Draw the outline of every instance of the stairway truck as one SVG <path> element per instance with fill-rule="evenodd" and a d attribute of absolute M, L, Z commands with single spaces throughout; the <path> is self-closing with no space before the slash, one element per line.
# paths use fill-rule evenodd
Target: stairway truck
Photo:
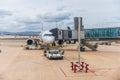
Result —
<path fill-rule="evenodd" d="M 98 45 L 96 42 L 95 44 L 89 43 L 85 43 L 84 45 L 89 48 L 93 51 L 97 51 Z"/>

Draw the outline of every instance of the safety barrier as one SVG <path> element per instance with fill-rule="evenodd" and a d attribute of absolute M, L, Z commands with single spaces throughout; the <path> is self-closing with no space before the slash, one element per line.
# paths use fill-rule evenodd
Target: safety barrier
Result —
<path fill-rule="evenodd" d="M 79 70 L 85 70 L 86 74 L 88 72 L 89 68 L 88 69 L 89 66 L 90 65 L 84 62 L 81 62 L 79 65 L 79 62 L 71 62 L 71 70 L 75 72 L 73 73 L 75 73 Z M 81 69 L 79 69 L 79 68 L 80 68 Z"/>

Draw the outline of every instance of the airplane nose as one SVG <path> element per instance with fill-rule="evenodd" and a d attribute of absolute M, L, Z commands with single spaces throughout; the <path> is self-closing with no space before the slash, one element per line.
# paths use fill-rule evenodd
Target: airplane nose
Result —
<path fill-rule="evenodd" d="M 53 42 L 55 39 L 55 37 L 46 37 L 45 39 L 44 37 L 44 42 L 48 44 L 54 43 Z"/>

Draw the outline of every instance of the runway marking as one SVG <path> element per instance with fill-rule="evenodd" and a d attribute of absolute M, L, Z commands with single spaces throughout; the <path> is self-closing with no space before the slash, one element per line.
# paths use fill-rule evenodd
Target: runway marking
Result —
<path fill-rule="evenodd" d="M 62 68 L 59 68 L 64 75 L 66 77 L 68 76 L 66 74 Z"/>
<path fill-rule="evenodd" d="M 107 74 L 104 74 L 104 73 L 109 72 L 105 70 L 116 70 L 118 68 L 101 68 L 96 70 L 101 70 L 99 71 L 103 70 L 104 72 L 102 75 L 102 73 L 98 74 L 97 75 L 97 71 L 91 70 L 89 70 L 88 74 L 89 72 L 93 73 L 88 75 L 87 72 L 85 76 L 85 74 L 80 75 L 76 75 L 70 76 L 72 75 L 67 75 L 67 73 L 60 67 L 59 66 L 60 71 L 64 74 L 65 77 L 76 77 L 89 76 L 107 76 Z M 77 73 L 72 73 L 75 74 Z M 92 74 L 93 74 L 94 75 L 92 75 Z"/>
<path fill-rule="evenodd" d="M 70 75 L 67 75 L 65 72 L 60 66 L 59 68 L 61 72 L 64 74 L 65 77 L 82 77 L 82 76 L 95 76 L 95 74 L 92 73 L 91 75 L 89 75 L 86 73 L 87 75 L 83 74 L 83 75 L 73 75 L 73 76 Z M 76 74 L 76 73 L 73 73 L 73 74 Z M 92 75 L 93 74 L 93 75 Z"/>
<path fill-rule="evenodd" d="M 95 76 L 106 76 L 107 74 L 104 74 L 105 73 L 111 70 L 117 70 L 118 68 L 98 68 L 99 69 L 89 70 L 90 72 L 92 72 Z M 104 71 L 104 73 L 103 72 L 99 74 L 97 74 L 98 70 L 100 71 Z M 102 74 L 103 73 L 103 74 Z"/>

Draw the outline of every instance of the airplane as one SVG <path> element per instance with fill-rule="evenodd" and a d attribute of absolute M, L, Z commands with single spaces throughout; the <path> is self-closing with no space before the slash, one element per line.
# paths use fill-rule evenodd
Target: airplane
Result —
<path fill-rule="evenodd" d="M 46 31 L 39 35 L 40 36 L 41 36 L 42 41 L 47 44 L 50 44 L 54 42 L 55 41 L 55 37 L 54 37 L 52 32 L 48 31 Z"/>
<path fill-rule="evenodd" d="M 48 47 L 49 44 L 53 44 L 54 40 L 55 42 L 55 37 L 54 37 L 52 32 L 48 31 L 44 31 L 38 35 L 38 38 L 31 38 L 27 39 L 26 44 L 27 42 L 26 49 L 30 49 L 28 48 L 32 45 L 34 45 L 35 47 L 42 46 L 44 45 L 44 47 Z"/>

